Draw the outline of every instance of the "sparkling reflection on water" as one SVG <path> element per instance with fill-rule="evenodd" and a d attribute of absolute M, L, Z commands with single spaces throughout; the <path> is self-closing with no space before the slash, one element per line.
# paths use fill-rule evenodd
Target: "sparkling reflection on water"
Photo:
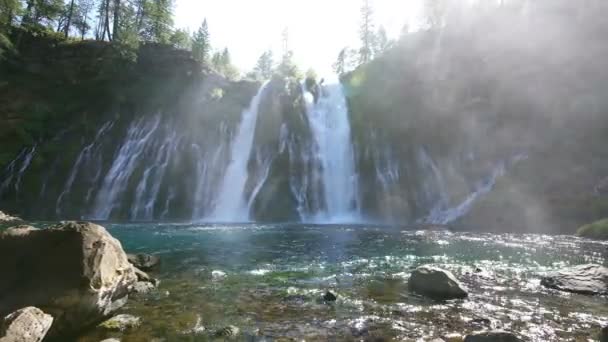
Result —
<path fill-rule="evenodd" d="M 540 287 L 540 276 L 545 272 L 570 265 L 596 263 L 607 265 L 608 244 L 564 236 L 458 233 L 443 231 L 403 231 L 399 229 L 366 226 L 248 225 L 118 224 L 107 226 L 129 252 L 155 253 L 162 257 L 162 267 L 156 275 L 162 282 L 158 291 L 149 296 L 132 299 L 123 311 L 143 318 L 141 327 L 124 333 L 95 330 L 80 341 L 97 341 L 101 338 L 121 337 L 123 341 L 195 341 L 212 339 L 213 331 L 233 324 L 242 330 L 238 340 L 304 339 L 309 340 L 417 340 L 461 334 L 486 328 L 500 328 L 515 331 L 532 341 L 585 340 L 595 338 L 600 325 L 608 323 L 608 298 L 565 294 Z M 452 271 L 470 290 L 470 299 L 445 302 L 430 301 L 407 291 L 407 280 L 411 271 L 421 264 L 433 264 Z M 326 305 L 321 298 L 327 289 L 339 295 L 336 303 Z M 226 272 L 226 278 L 212 279 L 212 271 Z"/>

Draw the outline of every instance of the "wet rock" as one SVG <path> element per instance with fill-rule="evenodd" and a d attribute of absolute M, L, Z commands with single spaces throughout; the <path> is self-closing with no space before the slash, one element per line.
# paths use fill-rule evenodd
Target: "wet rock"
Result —
<path fill-rule="evenodd" d="M 447 300 L 448 299 L 466 298 L 468 295 L 467 291 L 464 287 L 454 276 L 451 272 L 434 267 L 425 265 L 417 268 L 411 275 L 408 286 L 409 286 L 410 290 L 433 299 Z"/>
<path fill-rule="evenodd" d="M 147 294 L 155 290 L 156 288 L 152 283 L 148 282 L 143 282 L 139 281 L 134 284 L 132 291 L 134 294 L 141 295 Z"/>
<path fill-rule="evenodd" d="M 601 330 L 600 337 L 600 342 L 608 342 L 608 325 Z"/>
<path fill-rule="evenodd" d="M 213 281 L 218 281 L 222 280 L 227 277 L 227 274 L 225 272 L 217 270 L 213 270 L 211 276 Z"/>
<path fill-rule="evenodd" d="M 601 295 L 608 294 L 608 268 L 600 265 L 589 264 L 587 265 L 581 265 L 557 271 L 549 274 L 542 278 L 541 283 L 545 287 L 569 292 L 590 295 Z"/>
<path fill-rule="evenodd" d="M 100 327 L 108 330 L 119 331 L 123 332 L 127 330 L 139 327 L 141 323 L 141 319 L 137 317 L 130 315 L 125 314 L 121 314 L 114 317 L 104 322 L 99 325 Z"/>
<path fill-rule="evenodd" d="M 26 307 L 8 315 L 4 319 L 0 324 L 0 341 L 5 342 L 38 342 L 43 340 L 53 323 L 53 317 L 43 312 L 39 309 L 34 307 Z"/>
<path fill-rule="evenodd" d="M 114 338 L 108 338 L 110 339 L 105 339 L 99 342 L 122 342 L 118 339 Z"/>
<path fill-rule="evenodd" d="M 0 212 L 0 224 L 16 224 L 23 221 L 20 218 L 6 214 L 1 211 Z"/>
<path fill-rule="evenodd" d="M 231 325 L 217 330 L 214 334 L 215 337 L 220 338 L 229 338 L 238 336 L 240 333 L 240 329 L 235 326 Z"/>
<path fill-rule="evenodd" d="M 2 272 L 0 279 L 0 315 L 4 315 L 17 309 L 28 306 L 43 307 L 46 312 L 55 318 L 53 325 L 48 333 L 50 337 L 69 335 L 100 322 L 126 303 L 128 295 L 137 279 L 133 269 L 130 265 L 119 241 L 115 239 L 102 227 L 91 223 L 67 222 L 51 228 L 42 230 L 29 227 L 19 227 L 0 233 L 0 268 Z"/>
<path fill-rule="evenodd" d="M 326 302 L 335 302 L 337 299 L 336 295 L 329 291 L 328 291 L 324 294 L 323 299 Z"/>
<path fill-rule="evenodd" d="M 145 254 L 127 254 L 128 260 L 132 265 L 141 270 L 148 272 L 158 268 L 161 262 L 160 257 L 155 255 Z"/>
<path fill-rule="evenodd" d="M 480 332 L 465 336 L 464 342 L 521 342 L 523 341 L 513 334 L 505 331 L 496 330 L 495 331 Z"/>
<path fill-rule="evenodd" d="M 145 294 L 149 293 L 155 289 L 156 289 L 160 281 L 156 279 L 151 277 L 146 273 L 137 268 L 138 267 L 133 266 L 133 268 L 137 278 L 137 282 L 133 286 L 132 292 L 136 294 Z"/>

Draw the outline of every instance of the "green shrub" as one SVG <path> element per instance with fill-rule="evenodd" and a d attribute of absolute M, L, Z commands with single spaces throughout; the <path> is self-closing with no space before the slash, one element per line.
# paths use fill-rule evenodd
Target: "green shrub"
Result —
<path fill-rule="evenodd" d="M 602 240 L 608 240 L 608 219 L 603 219 L 587 225 L 580 227 L 577 232 L 577 236 L 593 239 Z"/>

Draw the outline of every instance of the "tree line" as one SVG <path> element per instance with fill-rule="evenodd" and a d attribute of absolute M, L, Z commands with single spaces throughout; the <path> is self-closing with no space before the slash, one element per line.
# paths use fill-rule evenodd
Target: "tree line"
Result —
<path fill-rule="evenodd" d="M 229 49 L 225 47 L 214 49 L 211 44 L 208 22 L 205 18 L 198 31 L 191 33 L 185 29 L 174 28 L 173 12 L 174 0 L 0 0 L 0 53 L 10 45 L 8 38 L 11 29 L 20 28 L 36 34 L 45 34 L 72 40 L 92 39 L 111 42 L 124 47 L 136 48 L 140 43 L 153 43 L 168 44 L 180 49 L 191 50 L 195 59 L 230 78 L 238 77 L 238 70 L 233 66 Z"/>

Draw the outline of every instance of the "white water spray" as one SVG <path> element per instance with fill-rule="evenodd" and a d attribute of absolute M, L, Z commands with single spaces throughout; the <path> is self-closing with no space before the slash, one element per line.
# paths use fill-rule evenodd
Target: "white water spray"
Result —
<path fill-rule="evenodd" d="M 307 114 L 316 148 L 316 158 L 320 161 L 321 175 L 323 182 L 323 192 L 325 203 L 325 211 L 317 214 L 312 220 L 324 222 L 356 222 L 360 221 L 358 194 L 358 177 L 355 171 L 354 155 L 351 140 L 351 135 L 347 104 L 341 84 L 337 83 L 321 86 L 319 99 L 315 102 L 312 95 L 303 87 L 306 103 Z"/>
<path fill-rule="evenodd" d="M 220 187 L 218 197 L 212 214 L 208 219 L 209 221 L 224 222 L 244 222 L 249 221 L 248 202 L 245 196 L 245 189 L 248 178 L 248 171 L 247 167 L 251 154 L 254 139 L 259 107 L 261 100 L 263 97 L 267 84 L 264 84 L 252 100 L 248 109 L 243 112 L 242 118 L 238 130 L 231 147 L 231 161 L 226 171 Z"/>

